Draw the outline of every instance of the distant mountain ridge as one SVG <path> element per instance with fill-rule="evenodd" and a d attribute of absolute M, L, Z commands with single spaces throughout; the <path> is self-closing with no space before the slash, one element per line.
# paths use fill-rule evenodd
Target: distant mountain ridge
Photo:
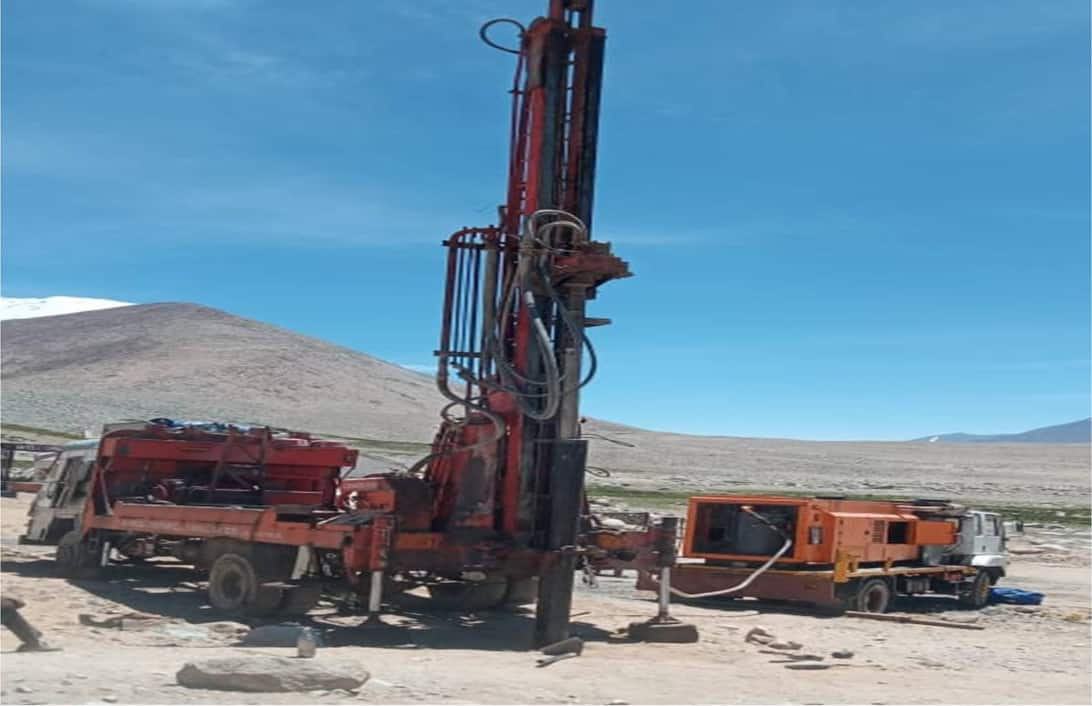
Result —
<path fill-rule="evenodd" d="M 1055 425 L 1037 428 L 1018 433 L 985 435 L 961 433 L 951 433 L 919 438 L 911 441 L 924 442 L 970 443 L 992 442 L 997 443 L 1092 443 L 1092 418 Z"/>

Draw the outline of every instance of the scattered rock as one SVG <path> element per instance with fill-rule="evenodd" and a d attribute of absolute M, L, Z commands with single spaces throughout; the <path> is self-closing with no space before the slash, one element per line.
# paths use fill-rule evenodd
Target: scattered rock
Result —
<path fill-rule="evenodd" d="M 115 615 L 102 618 L 91 614 L 82 613 L 77 616 L 80 624 L 96 628 L 115 628 L 125 630 L 139 630 L 158 625 L 166 621 L 160 616 L 143 613 L 130 612 L 120 615 Z"/>
<path fill-rule="evenodd" d="M 251 647 L 296 647 L 301 636 L 305 631 L 312 632 L 302 626 L 295 624 L 279 624 L 255 627 L 239 640 L 241 645 Z M 312 634 L 316 646 L 323 646 L 322 640 L 318 634 Z"/>
<path fill-rule="evenodd" d="M 176 675 L 177 683 L 187 688 L 253 692 L 298 692 L 331 689 L 355 690 L 361 687 L 370 677 L 367 671 L 322 665 L 313 660 L 302 660 L 266 655 L 257 656 L 216 658 L 186 663 Z"/>
<path fill-rule="evenodd" d="M 629 702 L 621 699 L 614 699 L 608 702 L 608 706 L 628 706 Z"/>
<path fill-rule="evenodd" d="M 109 703 L 115 703 L 118 701 L 118 697 L 113 695 L 107 695 L 102 697 L 102 701 Z"/>
<path fill-rule="evenodd" d="M 1028 614 L 1033 614 L 1038 613 L 1042 610 L 1038 606 L 1018 605 L 1014 606 L 1014 610 L 1018 612 Z"/>
<path fill-rule="evenodd" d="M 215 621 L 217 622 L 204 623 L 202 627 L 211 633 L 226 635 L 231 636 L 244 634 L 250 631 L 249 626 L 240 623 L 229 621 Z"/>
<path fill-rule="evenodd" d="M 782 650 L 797 650 L 802 648 L 802 644 L 794 641 L 776 642 L 770 642 L 766 645 L 771 649 Z"/>
<path fill-rule="evenodd" d="M 943 619 L 951 622 L 969 624 L 973 624 L 979 622 L 979 616 L 975 615 L 957 614 L 944 614 Z"/>
<path fill-rule="evenodd" d="M 759 626 L 755 626 L 748 631 L 744 637 L 744 642 L 751 642 L 761 644 L 767 644 L 774 641 L 775 637 L 770 631 L 763 627 Z"/>
<path fill-rule="evenodd" d="M 32 689 L 23 685 L 18 685 L 20 686 L 16 686 L 15 691 L 18 693 L 32 693 Z"/>
<path fill-rule="evenodd" d="M 841 650 L 836 650 L 831 653 L 832 657 L 840 659 L 849 659 L 854 657 L 854 652 L 850 650 L 843 649 Z"/>
<path fill-rule="evenodd" d="M 571 637 L 559 642 L 544 646 L 541 650 L 542 654 L 554 656 L 569 653 L 581 654 L 584 646 L 584 641 L 579 637 Z"/>

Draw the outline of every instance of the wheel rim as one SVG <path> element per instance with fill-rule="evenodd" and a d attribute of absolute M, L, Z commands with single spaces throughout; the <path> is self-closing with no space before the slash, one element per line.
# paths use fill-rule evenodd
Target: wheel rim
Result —
<path fill-rule="evenodd" d="M 237 610 L 246 604 L 252 592 L 251 580 L 247 571 L 236 563 L 229 560 L 214 568 L 213 574 L 210 578 L 209 595 L 215 607 L 224 610 Z"/>
<path fill-rule="evenodd" d="M 862 607 L 865 612 L 878 613 L 883 612 L 887 601 L 886 591 L 881 586 L 872 586 L 863 594 Z"/>
<path fill-rule="evenodd" d="M 236 605 L 241 603 L 245 593 L 243 589 L 243 580 L 241 574 L 237 571 L 230 571 L 225 574 L 221 580 L 220 585 L 220 590 L 222 595 L 226 602 Z"/>

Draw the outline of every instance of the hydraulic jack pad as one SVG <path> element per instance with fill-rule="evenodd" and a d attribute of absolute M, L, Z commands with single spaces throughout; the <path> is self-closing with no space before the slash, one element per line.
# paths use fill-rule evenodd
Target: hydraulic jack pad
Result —
<path fill-rule="evenodd" d="M 675 643 L 689 643 L 698 642 L 699 636 L 696 625 L 679 621 L 671 618 L 665 619 L 653 619 L 648 621 L 631 623 L 628 627 L 628 635 L 634 640 L 646 642 Z"/>

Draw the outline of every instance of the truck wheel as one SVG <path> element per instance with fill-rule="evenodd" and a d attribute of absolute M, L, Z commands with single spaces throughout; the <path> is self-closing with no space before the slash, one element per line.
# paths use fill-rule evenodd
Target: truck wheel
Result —
<path fill-rule="evenodd" d="M 254 568 L 248 559 L 240 555 L 232 553 L 226 553 L 219 556 L 212 565 L 209 576 L 208 591 L 210 604 L 215 608 L 226 612 L 259 617 L 269 616 L 278 612 L 284 599 L 283 590 L 260 585 Z"/>
<path fill-rule="evenodd" d="M 322 596 L 322 586 L 311 584 L 284 590 L 284 597 L 278 612 L 283 615 L 296 616 L 304 615 L 317 606 Z"/>
<path fill-rule="evenodd" d="M 862 612 L 877 613 L 883 613 L 887 611 L 892 597 L 892 590 L 886 579 L 874 578 L 863 582 L 854 597 L 852 602 L 855 609 Z"/>
<path fill-rule="evenodd" d="M 99 543 L 89 541 L 77 531 L 70 531 L 63 536 L 58 544 L 55 557 L 56 569 L 59 576 L 70 579 L 86 579 L 93 578 L 100 573 Z"/>
<path fill-rule="evenodd" d="M 963 605 L 977 609 L 981 608 L 987 605 L 991 591 L 991 581 L 990 574 L 986 571 L 980 570 L 974 576 L 969 588 L 960 592 L 959 596 L 959 600 Z"/>
<path fill-rule="evenodd" d="M 433 602 L 442 609 L 464 612 L 473 612 L 498 608 L 504 603 L 509 586 L 507 581 L 472 582 L 452 581 L 428 586 L 429 595 Z"/>

